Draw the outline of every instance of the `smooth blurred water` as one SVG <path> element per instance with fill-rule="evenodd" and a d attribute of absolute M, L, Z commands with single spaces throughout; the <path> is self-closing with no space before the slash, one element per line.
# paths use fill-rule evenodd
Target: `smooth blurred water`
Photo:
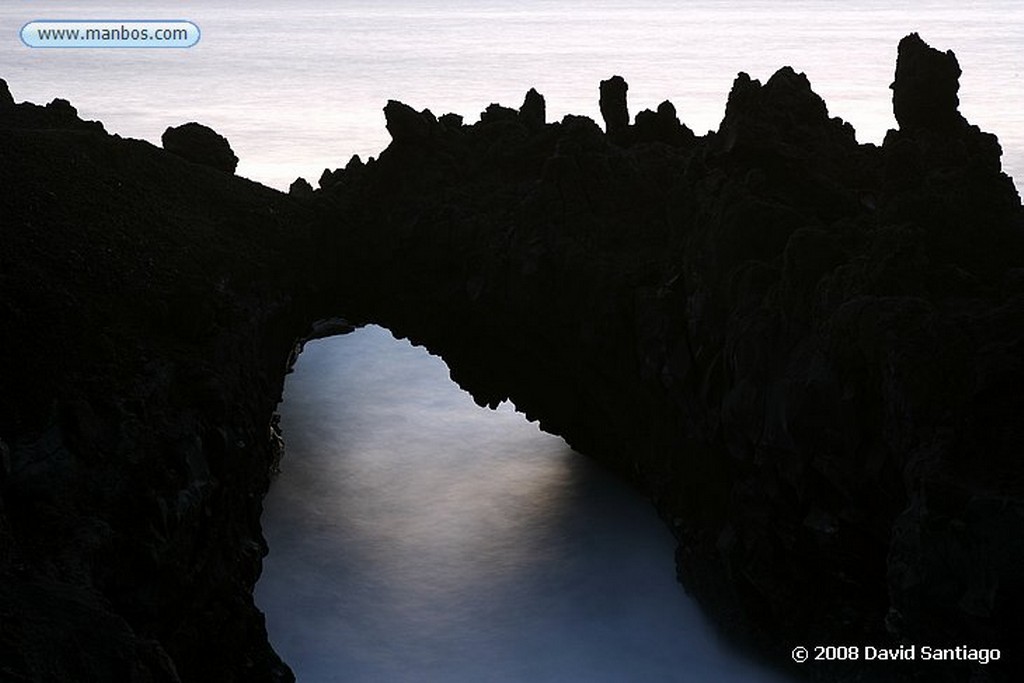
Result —
<path fill-rule="evenodd" d="M 480 408 L 450 381 L 443 361 L 373 326 L 348 335 L 309 343 L 288 381 L 281 411 L 287 450 L 281 472 L 265 502 L 264 530 L 271 549 L 255 597 L 265 613 L 272 643 L 304 683 L 336 681 L 552 682 L 701 681 L 782 681 L 781 677 L 753 666 L 721 643 L 674 578 L 673 539 L 648 502 L 556 438 L 543 433 L 506 405 L 495 411 Z"/>
<path fill-rule="evenodd" d="M 683 121 L 699 133 L 718 127 L 733 78 L 742 70 L 763 81 L 784 64 L 805 72 L 834 115 L 852 122 L 861 141 L 879 142 L 894 125 L 890 90 L 899 38 L 914 30 L 935 47 L 955 50 L 963 70 L 960 107 L 968 119 L 1001 138 L 1005 169 L 1013 176 L 1024 176 L 1024 13 L 1018 0 L 922 0 L 911 4 L 877 0 L 641 0 L 626 3 L 619 0 L 346 0 L 150 2 L 100 0 L 96 2 L 4 2 L 0 8 L 0 75 L 9 81 L 16 98 L 44 102 L 58 96 L 70 99 L 84 116 L 103 120 L 110 131 L 157 142 L 164 128 L 197 118 L 227 136 L 240 159 L 239 174 L 282 189 L 301 174 L 315 183 L 324 168 L 344 165 L 352 154 L 376 155 L 389 143 L 381 110 L 390 97 L 436 113 L 459 112 L 471 123 L 491 101 L 518 107 L 527 89 L 535 86 L 547 99 L 549 120 L 574 112 L 598 119 L 598 81 L 618 72 L 628 80 L 631 113 L 671 98 Z M 17 34 L 23 24 L 37 18 L 180 18 L 195 21 L 203 30 L 201 43 L 188 50 L 32 50 L 22 45 Z"/>

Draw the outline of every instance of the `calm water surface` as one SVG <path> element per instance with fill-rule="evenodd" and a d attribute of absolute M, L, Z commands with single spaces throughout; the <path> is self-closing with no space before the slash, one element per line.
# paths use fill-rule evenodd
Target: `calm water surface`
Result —
<path fill-rule="evenodd" d="M 240 159 L 239 174 L 282 189 L 301 174 L 315 183 L 324 168 L 344 165 L 352 154 L 376 155 L 389 143 L 381 110 L 390 97 L 439 113 L 454 111 L 473 123 L 491 101 L 518 107 L 530 86 L 547 97 L 549 120 L 574 112 L 599 119 L 598 82 L 616 72 L 627 78 L 631 113 L 671 98 L 684 121 L 699 133 L 718 127 L 733 78 L 742 70 L 763 81 L 784 64 L 805 72 L 834 115 L 852 122 L 861 141 L 878 142 L 894 125 L 890 91 L 898 39 L 915 30 L 934 46 L 955 51 L 962 67 L 961 109 L 972 122 L 1001 137 L 1006 170 L 1014 177 L 1024 175 L 1024 18 L 1020 0 L 921 0 L 910 4 L 879 0 L 636 0 L 318 0 L 230 2 L 226 0 L 51 2 L 40 1 L 0 4 L 0 75 L 9 81 L 16 98 L 44 102 L 59 96 L 72 100 L 84 116 L 103 120 L 110 131 L 158 142 L 164 128 L 198 118 L 227 136 Z M 32 50 L 21 45 L 17 32 L 26 21 L 39 18 L 183 18 L 193 20 L 203 31 L 201 43 L 189 50 Z"/>
<path fill-rule="evenodd" d="M 735 682 L 784 680 L 743 660 L 720 642 L 674 578 L 673 539 L 647 502 L 556 438 L 541 432 L 506 405 L 497 411 L 482 409 L 449 380 L 445 363 L 373 326 L 347 336 L 309 343 L 287 385 L 281 415 L 287 446 L 283 469 L 266 500 L 264 528 L 271 549 L 255 598 L 266 614 L 272 643 L 304 683 L 336 681 L 554 682 L 697 681 Z"/>

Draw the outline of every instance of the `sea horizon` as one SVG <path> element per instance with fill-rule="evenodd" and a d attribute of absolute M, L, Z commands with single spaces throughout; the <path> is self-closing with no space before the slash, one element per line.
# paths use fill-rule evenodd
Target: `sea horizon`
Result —
<path fill-rule="evenodd" d="M 876 0 L 836 4 L 815 0 L 793 3 L 705 0 L 679 5 L 651 0 L 627 7 L 620 3 L 540 0 L 515 4 L 493 0 L 485 3 L 336 0 L 326 3 L 299 2 L 286 8 L 265 0 L 237 10 L 226 3 L 100 3 L 50 2 L 0 8 L 2 74 L 17 99 L 43 104 L 57 97 L 70 100 L 83 118 L 102 121 L 109 132 L 159 144 L 163 129 L 196 119 L 227 137 L 240 160 L 237 174 L 283 191 L 300 175 L 315 185 L 323 170 L 343 167 L 352 156 L 375 157 L 389 144 L 382 108 L 390 98 L 439 114 L 455 112 L 472 124 L 491 102 L 518 108 L 527 90 L 535 87 L 546 99 L 549 122 L 573 113 L 599 120 L 598 83 L 616 73 L 627 79 L 630 115 L 669 99 L 683 122 L 700 135 L 718 128 L 734 78 L 741 71 L 763 82 L 784 65 L 806 74 L 831 113 L 854 126 L 859 142 L 878 144 L 893 127 L 890 89 L 899 38 L 916 31 L 935 48 L 954 51 L 962 68 L 960 110 L 970 122 L 998 137 L 1004 149 L 1003 166 L 1021 188 L 1024 161 L 1024 89 L 1012 3 L 1002 0 L 971 4 L 969 11 L 948 0 L 928 0 L 907 11 Z M 194 48 L 175 50 L 51 50 L 25 47 L 16 35 L 26 22 L 43 17 L 69 18 L 86 16 L 107 18 L 173 17 L 196 22 L 203 36 Z"/>

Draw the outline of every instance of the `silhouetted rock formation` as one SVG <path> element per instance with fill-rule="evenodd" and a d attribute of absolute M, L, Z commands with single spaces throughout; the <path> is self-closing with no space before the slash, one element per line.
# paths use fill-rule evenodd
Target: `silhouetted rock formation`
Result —
<path fill-rule="evenodd" d="M 899 44 L 895 80 L 892 85 L 894 113 L 901 130 L 912 131 L 919 128 L 954 129 L 967 124 L 958 110 L 959 104 L 958 94 L 961 71 L 957 59 L 951 50 L 943 53 L 927 45 L 917 34 L 913 33 L 902 39 Z"/>
<path fill-rule="evenodd" d="M 693 131 L 679 121 L 674 105 L 666 100 L 660 104 L 655 112 L 644 110 L 637 114 L 634 126 L 634 139 L 638 142 L 661 142 L 672 145 L 681 146 L 690 146 L 695 143 L 696 137 Z"/>
<path fill-rule="evenodd" d="M 439 122 L 444 128 L 453 130 L 460 128 L 463 124 L 463 117 L 460 115 L 452 113 L 447 113 L 439 117 Z"/>
<path fill-rule="evenodd" d="M 15 102 L 5 79 L 0 79 L 0 109 L 10 109 L 14 107 Z"/>
<path fill-rule="evenodd" d="M 436 122 L 432 114 L 427 109 L 422 112 L 417 112 L 412 108 L 400 102 L 390 100 L 384 108 L 387 129 L 393 140 L 404 143 L 409 142 L 422 141 L 428 139 L 433 126 Z"/>
<path fill-rule="evenodd" d="M 480 116 L 480 121 L 485 124 L 506 121 L 513 121 L 518 119 L 519 114 L 517 110 L 494 103 L 491 103 Z"/>
<path fill-rule="evenodd" d="M 1023 609 L 1024 509 L 1017 414 L 1024 412 L 1024 217 L 1013 183 L 1000 171 L 998 143 L 975 127 L 914 120 L 889 134 L 883 146 L 858 144 L 851 126 L 830 114 L 804 75 L 786 66 L 763 83 L 739 74 L 718 131 L 691 140 L 668 104 L 628 125 L 624 80 L 603 82 L 601 104 L 607 135 L 591 120 L 572 116 L 534 131 L 509 115 L 432 137 L 425 147 L 394 141 L 375 165 L 321 196 L 337 213 L 319 230 L 334 242 L 335 263 L 358 253 L 366 266 L 335 269 L 348 308 L 442 354 L 457 381 L 481 403 L 494 406 L 507 397 L 542 426 L 633 479 L 651 496 L 679 539 L 678 566 L 681 579 L 725 628 L 785 663 L 795 643 L 972 645 L 1003 648 L 1004 661 L 1024 637 L 1018 615 Z M 960 681 L 975 675 L 1013 681 L 1021 662 L 993 664 L 809 663 L 799 670 L 817 680 Z M 895 92 L 928 90 L 901 69 Z M 901 47 L 901 58 L 919 48 L 912 39 Z"/>
<path fill-rule="evenodd" d="M 600 92 L 599 107 L 609 136 L 616 136 L 625 131 L 629 123 L 629 117 L 627 103 L 627 95 L 628 85 L 622 77 L 617 75 L 600 82 Z"/>
<path fill-rule="evenodd" d="M 622 78 L 602 82 L 601 109 L 608 131 L 583 116 L 545 125 L 541 97 L 528 94 L 520 111 L 492 104 L 473 125 L 390 101 L 384 111 L 393 142 L 378 158 L 323 173 L 319 189 L 301 200 L 174 158 L 145 143 L 111 138 L 64 105 L 0 104 L 0 232 L 0 349 L 0 427 L 0 663 L 13 680 L 274 681 L 290 677 L 270 649 L 250 595 L 264 550 L 258 524 L 260 501 L 279 453 L 271 415 L 298 338 L 345 330 L 349 321 L 376 321 L 442 355 L 456 380 L 486 406 L 511 398 L 532 420 L 631 479 L 651 497 L 678 540 L 677 568 L 683 582 L 725 630 L 784 664 L 797 643 L 1003 647 L 1003 661 L 985 666 L 968 662 L 808 662 L 797 671 L 820 681 L 1017 681 L 1024 667 L 1016 649 L 1024 639 L 1024 464 L 1019 457 L 1024 409 L 1024 214 L 994 137 L 957 118 L 955 61 L 912 36 L 901 42 L 894 96 L 901 126 L 881 146 L 857 144 L 851 126 L 831 116 L 802 73 L 784 67 L 764 83 L 738 75 L 719 130 L 696 139 L 667 102 L 630 125 Z"/>
<path fill-rule="evenodd" d="M 311 197 L 314 191 L 310 183 L 303 178 L 299 177 L 289 186 L 289 194 L 293 196 L 302 198 Z"/>
<path fill-rule="evenodd" d="M 167 128 L 161 138 L 164 149 L 191 162 L 207 166 L 233 174 L 239 162 L 226 138 L 207 126 L 194 122 L 190 122 L 180 126 Z"/>
<path fill-rule="evenodd" d="M 196 166 L 146 143 L 107 136 L 100 125 L 78 120 L 66 102 L 0 108 L 0 456 L 0 679 L 5 681 L 70 682 L 288 681 L 293 678 L 268 645 L 263 620 L 251 598 L 265 549 L 258 522 L 275 452 L 270 419 L 281 389 L 285 360 L 311 317 L 294 307 L 294 263 L 310 261 L 302 209 L 282 194 L 210 168 Z"/>
<path fill-rule="evenodd" d="M 11 128 L 34 127 L 41 129 L 56 129 L 103 132 L 103 125 L 95 121 L 84 121 L 78 118 L 76 109 L 66 100 L 57 98 L 44 106 L 27 103 L 16 104 L 6 81 L 0 80 L 0 125 Z"/>
<path fill-rule="evenodd" d="M 519 114 L 522 118 L 525 124 L 531 127 L 543 126 L 546 122 L 546 106 L 544 98 L 532 87 L 526 94 L 524 101 L 519 110 Z"/>

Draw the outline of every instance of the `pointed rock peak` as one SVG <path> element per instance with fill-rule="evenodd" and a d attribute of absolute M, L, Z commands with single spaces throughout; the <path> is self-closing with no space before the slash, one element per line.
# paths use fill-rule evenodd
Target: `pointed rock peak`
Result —
<path fill-rule="evenodd" d="M 679 146 L 690 145 L 695 139 L 693 132 L 679 121 L 675 107 L 670 101 L 666 100 L 658 105 L 656 111 L 646 110 L 637 113 L 633 127 L 634 135 L 632 139 L 636 142 L 659 142 Z"/>
<path fill-rule="evenodd" d="M 306 198 L 314 196 L 314 190 L 308 181 L 302 177 L 298 177 L 289 187 L 289 195 L 300 198 Z"/>
<path fill-rule="evenodd" d="M 0 109 L 13 107 L 15 103 L 6 80 L 0 78 Z"/>
<path fill-rule="evenodd" d="M 628 83 L 620 76 L 616 75 L 600 82 L 600 110 L 606 126 L 606 130 L 609 135 L 616 135 L 625 131 L 629 124 L 629 117 L 627 103 L 627 97 Z"/>
<path fill-rule="evenodd" d="M 739 72 L 735 78 L 727 99 L 725 117 L 727 119 L 737 111 L 749 108 L 751 104 L 757 96 L 761 88 L 760 81 L 753 79 L 745 72 Z"/>
<path fill-rule="evenodd" d="M 823 99 L 814 92 L 809 81 L 804 73 L 796 72 L 792 67 L 786 66 L 775 72 L 764 85 L 742 71 L 737 75 L 727 101 L 725 121 L 752 117 L 760 120 L 773 121 L 777 124 L 812 124 L 828 122 L 827 107 Z"/>
<path fill-rule="evenodd" d="M 769 106 L 781 110 L 788 110 L 795 119 L 801 119 L 808 123 L 816 121 L 824 121 L 828 119 L 827 107 L 823 99 L 812 90 L 811 84 L 804 73 L 795 71 L 792 67 L 786 66 L 777 71 L 765 84 L 765 97 Z"/>
<path fill-rule="evenodd" d="M 418 112 L 408 105 L 395 100 L 389 100 L 384 109 L 387 129 L 394 142 L 402 142 L 428 139 L 430 133 L 431 125 L 437 121 L 429 111 Z"/>
<path fill-rule="evenodd" d="M 799 93 L 813 93 L 810 83 L 804 72 L 796 72 L 791 66 L 784 66 L 775 72 L 764 86 L 769 89 Z"/>
<path fill-rule="evenodd" d="M 519 110 L 520 117 L 526 123 L 532 125 L 544 125 L 546 121 L 546 105 L 544 97 L 532 87 L 526 94 L 524 101 Z"/>
<path fill-rule="evenodd" d="M 961 127 L 966 123 L 958 110 L 959 103 L 958 94 L 961 71 L 955 55 L 951 50 L 944 53 L 931 47 L 915 32 L 900 40 L 894 81 L 892 85 L 894 114 L 901 130 L 912 131 L 923 128 L 946 129 Z"/>

